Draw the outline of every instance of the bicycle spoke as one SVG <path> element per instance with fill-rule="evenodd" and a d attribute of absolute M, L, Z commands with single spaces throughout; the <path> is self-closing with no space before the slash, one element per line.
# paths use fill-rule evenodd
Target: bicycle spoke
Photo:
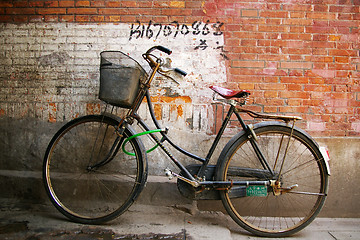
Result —
<path fill-rule="evenodd" d="M 285 126 L 276 125 L 274 126 L 254 129 L 258 139 L 257 142 L 259 148 L 266 160 L 268 165 L 273 167 L 275 175 L 272 180 L 279 180 L 273 185 L 268 187 L 268 192 L 267 196 L 258 195 L 244 197 L 232 198 L 225 192 L 221 195 L 225 208 L 233 219 L 240 225 L 246 229 L 260 236 L 286 236 L 300 230 L 307 225 L 320 210 L 324 202 L 325 194 L 326 184 L 323 180 L 325 175 L 322 167 L 321 167 L 323 160 L 315 155 L 313 151 L 319 151 L 311 148 L 307 138 L 295 130 L 292 135 L 292 129 Z M 246 136 L 235 142 L 225 158 L 229 160 L 220 166 L 218 174 L 228 181 L 235 181 L 240 178 L 238 176 L 230 175 L 236 169 L 246 168 L 263 169 L 262 165 L 254 150 L 250 144 L 249 140 Z M 241 181 L 251 180 L 251 178 L 243 176 Z M 282 168 L 282 174 L 275 174 L 280 172 Z M 296 185 L 296 187 L 289 189 Z"/>
<path fill-rule="evenodd" d="M 44 162 L 44 170 L 45 176 L 44 181 L 46 188 L 53 203 L 61 213 L 75 221 L 83 223 L 99 223 L 110 220 L 122 213 L 130 206 L 142 187 L 144 172 L 142 155 L 140 155 L 140 148 L 136 139 L 131 140 L 127 147 L 129 151 L 135 153 L 135 157 L 130 157 L 117 150 L 116 144 L 119 137 L 116 132 L 111 130 L 116 128 L 119 123 L 113 119 L 105 116 L 97 115 L 91 115 L 81 118 L 75 119 L 66 125 L 55 135 L 48 148 Z M 125 139 L 133 134 L 125 127 L 124 135 Z"/>

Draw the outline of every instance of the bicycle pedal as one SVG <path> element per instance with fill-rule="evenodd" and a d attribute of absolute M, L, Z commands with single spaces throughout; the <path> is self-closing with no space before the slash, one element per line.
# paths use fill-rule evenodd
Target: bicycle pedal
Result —
<path fill-rule="evenodd" d="M 173 178 L 173 174 L 171 170 L 169 169 L 165 169 L 164 171 L 166 176 L 170 179 L 168 180 L 172 180 Z"/>

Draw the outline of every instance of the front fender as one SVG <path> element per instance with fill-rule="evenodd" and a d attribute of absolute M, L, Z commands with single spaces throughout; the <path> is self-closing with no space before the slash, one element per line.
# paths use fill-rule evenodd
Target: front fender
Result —
<path fill-rule="evenodd" d="M 139 137 L 136 137 L 135 140 L 139 146 L 142 155 L 144 170 L 144 176 L 143 180 L 141 184 L 144 185 L 146 184 L 148 173 L 148 164 L 146 150 L 144 145 L 142 141 Z M 116 115 L 109 113 L 104 112 L 101 114 L 116 121 L 117 121 L 119 124 L 122 119 L 122 118 Z M 125 123 L 125 126 L 128 131 L 133 135 L 137 134 L 137 133 L 129 124 Z"/>

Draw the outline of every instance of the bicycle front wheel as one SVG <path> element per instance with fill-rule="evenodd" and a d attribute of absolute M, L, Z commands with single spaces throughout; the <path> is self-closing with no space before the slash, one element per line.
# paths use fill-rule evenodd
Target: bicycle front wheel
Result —
<path fill-rule="evenodd" d="M 294 234 L 302 229 L 312 221 L 322 208 L 327 194 L 328 180 L 325 163 L 317 146 L 312 140 L 298 130 L 279 124 L 265 125 L 254 129 L 257 138 L 256 142 L 261 152 L 275 175 L 270 174 L 261 163 L 256 153 L 251 139 L 244 135 L 232 140 L 225 149 L 222 161 L 220 160 L 217 172 L 217 179 L 222 181 L 257 180 L 264 181 L 271 180 L 277 183 L 277 188 L 270 186 L 234 187 L 227 191 L 221 191 L 220 195 L 224 206 L 229 214 L 240 226 L 256 235 L 266 237 L 282 237 Z"/>
<path fill-rule="evenodd" d="M 142 189 L 146 180 L 147 165 L 141 142 L 135 138 L 126 143 L 126 150 L 135 154 L 135 156 L 130 156 L 123 153 L 121 149 L 121 145 L 125 139 L 136 133 L 127 126 L 122 136 L 118 134 L 117 130 L 119 122 L 113 118 L 102 115 L 90 115 L 72 120 L 59 130 L 52 139 L 45 154 L 43 166 L 43 179 L 47 193 L 55 207 L 64 215 L 74 221 L 89 224 L 99 224 L 113 219 L 124 212 L 131 205 Z"/>

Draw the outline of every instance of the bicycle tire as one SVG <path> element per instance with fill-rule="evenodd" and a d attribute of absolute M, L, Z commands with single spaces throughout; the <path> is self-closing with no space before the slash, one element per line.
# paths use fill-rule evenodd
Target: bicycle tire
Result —
<path fill-rule="evenodd" d="M 312 222 L 323 206 L 327 195 L 328 187 L 328 175 L 324 160 L 317 145 L 309 136 L 295 127 L 291 138 L 292 129 L 284 124 L 278 123 L 262 123 L 255 126 L 254 131 L 258 139 L 257 144 L 274 172 L 281 176 L 280 181 L 283 187 L 289 187 L 297 184 L 293 191 L 275 196 L 273 187 L 269 187 L 264 195 L 263 187 L 259 187 L 259 193 L 249 192 L 247 187 L 239 187 L 224 191 L 220 191 L 220 196 L 225 209 L 234 221 L 246 230 L 258 236 L 265 237 L 283 237 L 291 235 L 301 230 Z M 280 176 L 272 177 L 266 174 L 261 175 L 247 172 L 247 176 L 241 175 L 233 170 L 241 168 L 264 169 L 255 153 L 248 136 L 243 132 L 233 138 L 225 147 L 218 160 L 218 168 L 216 172 L 216 179 L 220 181 L 251 180 L 276 180 Z M 282 158 L 289 140 L 290 140 L 287 153 L 281 173 L 280 172 Z M 278 155 L 277 151 L 280 147 L 282 135 L 284 138 L 277 164 L 275 164 L 275 160 Z M 243 193 L 234 197 L 235 191 Z"/>
<path fill-rule="evenodd" d="M 127 210 L 143 189 L 147 176 L 147 163 L 143 145 L 138 138 L 131 139 L 126 145 L 127 150 L 136 154 L 131 157 L 122 152 L 120 145 L 126 139 L 136 133 L 130 126 L 126 126 L 122 138 L 117 133 L 119 122 L 115 118 L 103 115 L 89 115 L 72 120 L 65 125 L 54 135 L 47 148 L 43 164 L 43 180 L 46 191 L 52 203 L 61 213 L 72 221 L 87 224 L 99 224 L 112 220 Z M 107 157 L 110 152 L 112 153 L 112 158 Z"/>

